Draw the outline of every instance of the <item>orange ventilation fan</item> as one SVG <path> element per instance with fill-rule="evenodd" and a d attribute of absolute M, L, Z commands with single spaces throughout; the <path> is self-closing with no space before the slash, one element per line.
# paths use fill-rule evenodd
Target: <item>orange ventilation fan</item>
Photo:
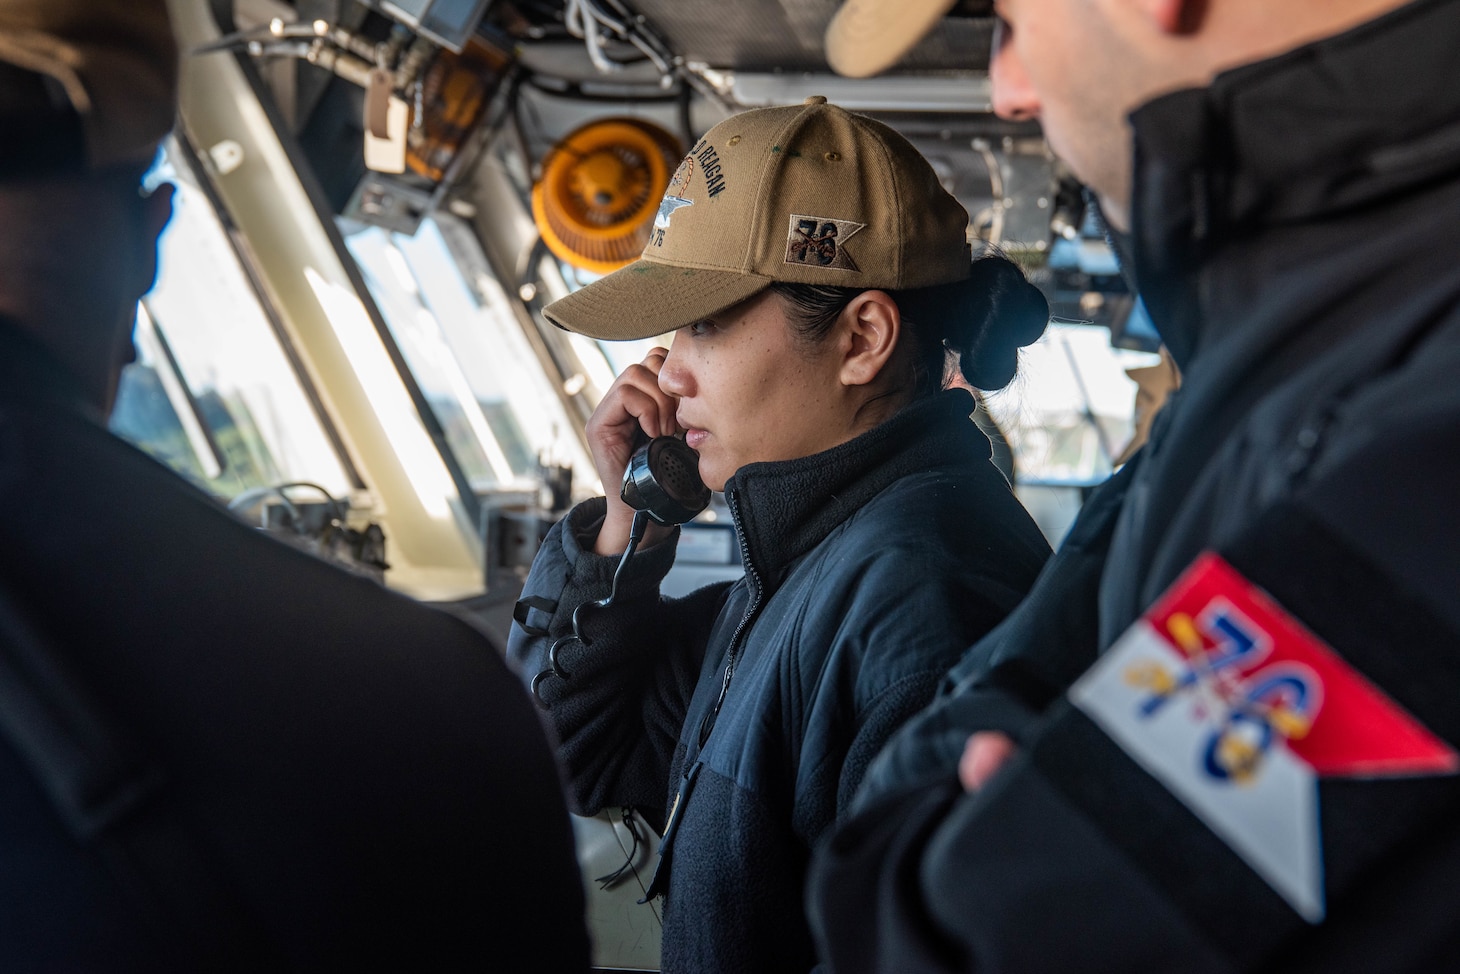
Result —
<path fill-rule="evenodd" d="M 639 256 L 647 241 L 671 172 L 684 151 L 674 136 L 659 126 L 638 119 L 615 118 L 591 122 L 573 131 L 547 154 L 541 178 L 532 192 L 533 217 L 546 245 L 558 258 L 581 269 L 604 275 L 628 264 Z"/>

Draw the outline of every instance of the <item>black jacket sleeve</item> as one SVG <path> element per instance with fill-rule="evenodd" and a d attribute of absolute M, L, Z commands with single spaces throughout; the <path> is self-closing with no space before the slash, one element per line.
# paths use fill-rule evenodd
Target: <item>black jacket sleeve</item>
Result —
<path fill-rule="evenodd" d="M 858 800 L 864 803 L 926 781 L 952 779 L 969 734 L 983 730 L 999 730 L 1020 741 L 1042 713 L 1096 659 L 1096 596 L 1115 520 L 1136 465 L 1135 460 L 1091 496 L 1059 551 L 1047 562 L 1035 587 L 1013 612 L 983 638 L 977 641 L 943 679 L 937 700 L 900 730 L 868 769 Z"/>
<path fill-rule="evenodd" d="M 605 608 L 587 604 L 608 597 L 619 559 L 596 555 L 591 548 L 602 522 L 604 502 L 601 498 L 582 503 L 551 529 L 533 565 L 523 592 L 523 602 L 537 607 L 524 622 L 514 623 L 508 642 L 508 657 L 528 684 L 548 667 L 549 648 L 561 640 L 556 659 L 567 679 L 549 675 L 538 682 L 538 693 L 557 737 L 557 752 L 569 778 L 571 802 L 575 811 L 590 815 L 607 806 L 637 806 L 655 823 L 665 806 L 674 751 L 711 631 L 731 582 L 707 586 L 681 599 L 662 599 L 657 588 L 673 562 L 676 538 L 637 553 L 623 572 L 613 605 Z M 579 608 L 583 640 L 573 638 L 573 615 Z"/>
<path fill-rule="evenodd" d="M 1435 862 L 1460 862 L 1460 829 L 1454 826 L 1460 783 L 1447 771 L 1392 776 L 1318 774 L 1312 786 L 1321 893 L 1319 914 L 1303 916 L 1204 811 L 1165 785 L 1158 773 L 1065 696 L 1027 729 L 1020 754 L 977 794 L 966 794 L 947 776 L 872 799 L 823 847 L 810 882 L 809 907 L 820 950 L 837 974 L 856 971 L 1418 970 L 1454 944 L 1437 917 L 1455 904 Z M 1460 717 L 1448 703 L 1460 692 L 1459 630 L 1447 605 L 1430 600 L 1365 532 L 1329 520 L 1338 508 L 1321 488 L 1271 510 L 1215 550 L 1244 577 L 1332 647 L 1340 659 L 1451 748 L 1460 740 Z M 1431 565 L 1455 558 L 1450 548 L 1427 558 Z M 1295 812 L 1291 803 L 1278 803 L 1275 822 Z M 1375 890 L 1401 899 L 1402 907 L 1383 904 Z"/>

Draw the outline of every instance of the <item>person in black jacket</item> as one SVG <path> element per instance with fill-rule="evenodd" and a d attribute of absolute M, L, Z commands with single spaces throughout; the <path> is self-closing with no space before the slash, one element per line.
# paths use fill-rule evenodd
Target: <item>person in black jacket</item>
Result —
<path fill-rule="evenodd" d="M 142 177 L 174 120 L 177 56 L 163 0 L 5 0 L 0 9 L 0 597 L 0 969 L 7 971 L 587 971 L 589 950 L 569 822 L 552 756 L 534 708 L 491 642 L 462 620 L 396 595 L 262 535 L 105 427 L 140 298 L 154 279 L 158 236 L 170 213 L 171 187 L 143 196 Z"/>
<path fill-rule="evenodd" d="M 1454 877 L 1460 865 L 1460 655 L 1460 519 L 1453 495 L 1460 467 L 1460 277 L 1452 268 L 1460 239 L 1460 69 L 1454 57 L 1460 10 L 1449 0 L 1178 0 L 1156 4 L 1006 0 L 991 68 L 995 105 L 1008 118 L 1040 118 L 1052 143 L 1094 191 L 1183 379 L 1140 453 L 1093 497 L 1026 603 L 957 666 L 938 701 L 898 735 L 872 767 L 855 816 L 822 849 L 809 894 L 819 946 L 832 971 L 1415 971 L 1453 968 L 1460 959 Z M 828 42 L 836 62 L 864 69 L 889 53 L 875 23 L 912 18 L 905 4 L 852 2 Z"/>
<path fill-rule="evenodd" d="M 714 127 L 684 160 L 661 206 L 660 226 L 640 261 L 546 308 L 550 321 L 599 338 L 624 339 L 676 331 L 672 345 L 622 373 L 589 422 L 590 443 L 604 484 L 619 483 L 637 435 L 683 433 L 708 487 L 725 492 L 741 547 L 745 578 L 667 600 L 657 590 L 675 555 L 674 532 L 658 527 L 617 577 L 634 512 L 617 496 L 584 502 L 550 531 L 529 575 L 508 650 L 547 706 L 578 811 L 634 805 L 667 832 L 651 894 L 665 892 L 662 963 L 666 972 L 807 972 L 816 963 L 801 904 L 810 848 L 844 812 L 871 756 L 906 717 L 924 705 L 964 645 L 996 625 L 1029 589 L 1049 548 L 994 466 L 966 389 L 941 390 L 949 348 L 961 353 L 961 372 L 975 387 L 998 389 L 1014 375 L 1017 348 L 1040 336 L 1049 316 L 1043 296 L 1003 257 L 969 258 L 966 211 L 941 188 L 929 163 L 891 129 L 813 98 L 804 105 L 747 112 Z M 588 605 L 615 592 L 611 607 Z"/>

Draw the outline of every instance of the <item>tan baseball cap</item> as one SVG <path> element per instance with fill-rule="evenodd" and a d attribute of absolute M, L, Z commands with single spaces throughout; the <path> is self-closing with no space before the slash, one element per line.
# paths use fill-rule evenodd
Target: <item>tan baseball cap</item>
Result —
<path fill-rule="evenodd" d="M 883 72 L 897 63 L 954 7 L 956 0 L 846 0 L 828 26 L 825 42 L 828 63 L 838 74 L 856 78 L 867 77 Z"/>
<path fill-rule="evenodd" d="M 906 139 L 884 124 L 846 111 L 815 95 L 802 105 L 754 110 L 730 118 L 710 129 L 680 164 L 663 198 L 648 245 L 639 260 L 546 307 L 543 314 L 556 326 L 601 339 L 630 340 L 663 334 L 713 315 L 756 294 L 774 282 L 899 290 L 953 282 L 968 277 L 972 254 L 967 239 L 968 213 L 940 184 L 931 166 Z"/>
<path fill-rule="evenodd" d="M 93 170 L 148 163 L 155 154 L 158 143 L 172 128 L 176 112 L 178 55 L 165 0 L 0 0 L 0 127 L 6 134 L 0 141 L 0 170 L 23 168 L 26 158 L 51 158 L 36 145 L 54 136 L 58 117 L 73 114 L 80 122 L 80 150 L 85 158 L 71 161 Z"/>

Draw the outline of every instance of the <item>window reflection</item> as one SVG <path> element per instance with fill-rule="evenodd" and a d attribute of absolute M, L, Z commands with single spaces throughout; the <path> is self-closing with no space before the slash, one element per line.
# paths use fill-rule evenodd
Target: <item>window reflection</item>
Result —
<path fill-rule="evenodd" d="M 405 360 L 475 491 L 537 486 L 540 461 L 574 466 L 580 478 L 593 476 L 591 464 L 578 442 L 558 394 L 506 305 L 506 295 L 489 275 L 474 289 L 464 274 L 471 273 L 443 236 L 443 226 L 465 242 L 470 236 L 445 213 L 426 220 L 413 237 L 375 227 L 346 226 L 346 242 Z M 475 272 L 487 276 L 484 259 Z"/>
<path fill-rule="evenodd" d="M 1110 476 L 1115 458 L 1132 435 L 1135 386 L 1124 370 L 1153 363 L 1157 355 L 1110 347 L 1109 332 L 1102 327 L 1052 323 L 1041 340 L 1021 351 L 1018 376 L 1007 389 L 986 396 L 987 407 L 1014 448 L 1019 479 L 1022 483 L 1082 487 L 1096 485 Z"/>
<path fill-rule="evenodd" d="M 140 305 L 135 340 L 139 358 L 124 371 L 110 428 L 210 493 L 229 500 L 250 489 L 301 479 L 318 483 L 338 497 L 346 497 L 352 487 L 341 463 L 281 345 L 215 210 L 175 141 L 170 141 L 148 183 L 171 182 L 177 187 L 174 216 L 161 239 L 158 283 Z"/>

